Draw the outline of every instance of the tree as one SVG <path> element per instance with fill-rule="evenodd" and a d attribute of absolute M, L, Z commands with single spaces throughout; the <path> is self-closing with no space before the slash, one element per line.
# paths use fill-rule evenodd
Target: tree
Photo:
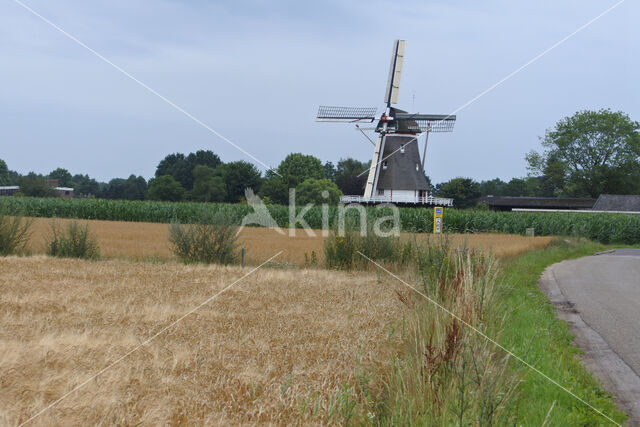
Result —
<path fill-rule="evenodd" d="M 55 197 L 57 194 L 54 188 L 47 184 L 44 179 L 44 178 L 32 172 L 27 175 L 20 178 L 19 180 L 20 194 L 30 197 Z"/>
<path fill-rule="evenodd" d="M 466 178 L 458 177 L 437 186 L 438 190 L 436 195 L 440 197 L 454 198 L 454 206 L 460 208 L 466 208 L 473 207 L 480 196 L 479 184 L 470 178 Z"/>
<path fill-rule="evenodd" d="M 72 185 L 74 189 L 74 193 L 78 195 L 85 195 L 85 196 L 98 194 L 100 190 L 100 185 L 95 179 L 91 178 L 87 175 L 76 174 L 72 178 Z"/>
<path fill-rule="evenodd" d="M 289 191 L 290 186 L 287 180 L 280 176 L 267 172 L 267 175 L 262 183 L 259 194 L 265 203 L 271 203 L 283 205 L 288 205 Z"/>
<path fill-rule="evenodd" d="M 246 188 L 250 188 L 257 192 L 259 191 L 262 180 L 260 171 L 251 163 L 244 161 L 236 161 L 221 165 L 215 170 L 222 178 L 226 187 L 227 196 L 226 199 L 228 202 L 235 203 L 241 201 L 244 197 Z"/>
<path fill-rule="evenodd" d="M 290 177 L 289 179 L 293 187 L 309 178 L 321 179 L 325 179 L 325 171 L 321 161 L 317 158 L 313 156 L 300 153 L 291 153 L 281 162 L 276 171 L 283 177 Z"/>
<path fill-rule="evenodd" d="M 558 122 L 553 129 L 547 131 L 541 143 L 546 150 L 542 153 L 531 151 L 525 156 L 531 173 L 548 177 L 548 182 L 552 187 L 556 186 L 559 194 L 575 197 L 587 196 L 596 198 L 602 193 L 627 194 L 640 193 L 640 123 L 631 120 L 626 114 L 605 109 L 598 111 L 581 111 Z"/>
<path fill-rule="evenodd" d="M 335 183 L 328 179 L 320 179 L 308 178 L 296 187 L 296 204 L 305 204 L 310 203 L 318 205 L 325 203 L 334 205 L 338 203 L 342 193 L 336 185 Z"/>
<path fill-rule="evenodd" d="M 1 159 L 0 160 L 0 185 L 3 186 L 7 186 L 12 184 L 11 176 L 10 176 L 8 167 L 5 161 Z"/>
<path fill-rule="evenodd" d="M 323 165 L 325 178 L 335 182 L 335 179 L 336 169 L 332 162 L 328 161 Z"/>
<path fill-rule="evenodd" d="M 188 193 L 191 200 L 203 202 L 222 202 L 226 199 L 227 193 L 223 178 L 215 175 L 216 171 L 212 168 L 204 165 L 197 165 L 193 170 L 194 180 L 193 189 Z"/>
<path fill-rule="evenodd" d="M 71 175 L 68 170 L 62 168 L 58 168 L 53 171 L 49 173 L 48 178 L 50 179 L 54 179 L 58 181 L 58 186 L 63 187 L 73 187 L 73 180 Z"/>
<path fill-rule="evenodd" d="M 167 201 L 182 201 L 185 197 L 185 191 L 181 184 L 174 179 L 171 175 L 164 175 L 150 180 L 146 197 L 150 200 Z"/>
<path fill-rule="evenodd" d="M 505 188 L 508 184 L 499 178 L 495 178 L 495 179 L 483 181 L 479 183 L 479 190 L 482 196 L 486 196 L 490 195 L 495 196 L 504 196 Z"/>
<path fill-rule="evenodd" d="M 348 158 L 346 159 L 342 159 L 338 162 L 335 175 L 335 180 L 336 184 L 343 194 L 358 195 L 364 193 L 368 173 L 366 172 L 370 165 L 352 158 Z"/>
<path fill-rule="evenodd" d="M 157 166 L 155 176 L 158 177 L 165 175 L 170 175 L 186 189 L 189 190 L 193 188 L 193 171 L 197 165 L 203 165 L 214 169 L 222 163 L 219 157 L 210 150 L 200 150 L 195 153 L 191 153 L 187 156 L 181 153 L 168 154 Z"/>

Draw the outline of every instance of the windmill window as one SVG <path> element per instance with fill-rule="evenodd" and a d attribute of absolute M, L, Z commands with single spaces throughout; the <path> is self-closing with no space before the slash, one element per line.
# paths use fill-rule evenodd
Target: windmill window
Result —
<path fill-rule="evenodd" d="M 403 143 L 400 148 L 400 151 L 403 155 L 405 152 L 405 146 Z"/>
<path fill-rule="evenodd" d="M 383 170 L 386 170 L 388 166 L 388 165 L 387 161 L 383 161 L 382 167 L 383 165 Z"/>

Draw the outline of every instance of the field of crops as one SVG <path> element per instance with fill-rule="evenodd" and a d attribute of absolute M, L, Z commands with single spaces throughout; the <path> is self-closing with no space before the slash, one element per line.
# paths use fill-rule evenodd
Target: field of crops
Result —
<path fill-rule="evenodd" d="M 580 236 L 604 243 L 618 243 L 633 244 L 640 243 L 640 215 L 623 214 L 557 213 L 521 213 L 446 209 L 444 216 L 444 231 L 452 233 L 485 232 L 497 232 L 515 234 L 524 234 L 527 227 L 534 227 L 536 235 L 559 235 Z M 252 208 L 244 204 L 182 203 L 140 201 L 121 201 L 94 199 L 29 198 L 3 197 L 0 201 L 0 206 L 5 213 L 37 217 L 49 217 L 167 223 L 172 221 L 189 222 L 197 221 L 204 214 L 224 210 L 239 219 L 252 212 Z M 400 208 L 400 215 L 402 231 L 411 232 L 428 232 L 432 230 L 433 210 L 426 208 Z M 289 208 L 285 206 L 273 205 L 268 207 L 271 214 L 280 227 L 288 227 L 290 219 Z M 316 206 L 309 209 L 303 219 L 314 229 L 322 228 L 322 207 Z M 369 207 L 365 209 L 368 217 L 372 219 L 389 215 L 389 210 Z M 338 220 L 339 207 L 328 207 L 329 224 L 334 225 Z M 349 209 L 346 216 L 357 217 L 358 213 L 355 209 Z"/>

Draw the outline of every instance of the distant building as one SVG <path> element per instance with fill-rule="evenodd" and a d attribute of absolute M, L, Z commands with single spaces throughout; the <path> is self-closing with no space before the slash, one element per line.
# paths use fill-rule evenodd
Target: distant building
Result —
<path fill-rule="evenodd" d="M 55 187 L 58 196 L 65 198 L 72 198 L 74 194 L 74 189 L 71 187 Z"/>
<path fill-rule="evenodd" d="M 487 196 L 480 199 L 480 202 L 486 203 L 491 210 L 504 211 L 510 211 L 513 209 L 547 209 L 570 210 L 591 210 L 597 199 L 583 198 L 564 198 L 542 197 L 522 197 L 500 196 Z"/>
<path fill-rule="evenodd" d="M 0 186 L 0 196 L 11 196 L 18 192 L 19 190 L 19 186 Z"/>
<path fill-rule="evenodd" d="M 597 200 L 593 207 L 593 210 L 598 211 L 634 212 L 640 212 L 640 195 L 614 195 L 602 194 Z"/>
<path fill-rule="evenodd" d="M 72 198 L 74 195 L 74 189 L 71 187 L 57 187 L 57 186 L 53 188 L 56 192 L 57 196 L 65 198 Z M 16 194 L 19 190 L 19 186 L 0 186 L 0 196 L 12 196 Z"/>

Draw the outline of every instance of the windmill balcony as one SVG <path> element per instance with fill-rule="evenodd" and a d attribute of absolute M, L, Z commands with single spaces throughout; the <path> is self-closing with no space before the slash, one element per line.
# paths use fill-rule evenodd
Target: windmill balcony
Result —
<path fill-rule="evenodd" d="M 453 206 L 453 199 L 449 198 L 444 198 L 434 197 L 430 195 L 422 196 L 418 196 L 403 194 L 385 194 L 371 197 L 367 197 L 360 195 L 346 195 L 340 197 L 340 202 L 345 204 L 352 203 L 372 204 L 391 203 L 397 204 L 420 205 Z"/>

